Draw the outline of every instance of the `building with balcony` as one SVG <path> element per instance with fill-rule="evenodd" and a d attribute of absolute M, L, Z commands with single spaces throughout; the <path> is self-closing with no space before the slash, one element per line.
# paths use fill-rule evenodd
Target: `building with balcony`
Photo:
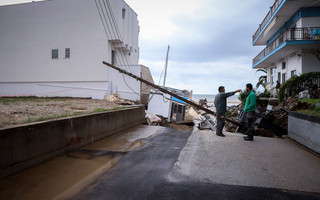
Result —
<path fill-rule="evenodd" d="M 139 76 L 141 72 L 141 67 L 138 63 L 139 59 L 139 49 L 138 45 L 139 27 L 136 13 L 122 0 L 49 0 L 45 1 L 3 6 L 0 6 L 0 96 L 7 96 L 15 95 L 20 96 L 54 96 L 103 98 L 106 94 L 117 93 L 123 98 L 134 100 L 140 100 L 140 93 L 141 87 L 139 82 L 130 77 L 122 75 L 116 71 L 102 64 L 102 61 L 107 61 Z"/>
<path fill-rule="evenodd" d="M 253 37 L 253 46 L 265 45 L 266 46 L 253 60 L 253 69 L 263 68 L 267 69 L 267 80 L 269 89 L 276 85 L 276 79 L 282 84 L 292 76 L 320 70 L 320 0 L 275 0 L 274 4 L 270 8 L 270 10 L 259 26 Z"/>

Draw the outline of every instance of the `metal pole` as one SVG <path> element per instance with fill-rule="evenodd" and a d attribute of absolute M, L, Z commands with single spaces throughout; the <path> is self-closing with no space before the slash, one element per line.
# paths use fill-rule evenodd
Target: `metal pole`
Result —
<path fill-rule="evenodd" d="M 137 76 L 124 70 L 117 67 L 111 64 L 104 61 L 102 63 L 120 72 L 121 73 L 125 74 L 152 87 L 157 89 L 162 92 L 170 95 L 171 96 L 175 97 L 180 100 L 194 107 L 204 111 L 209 114 L 212 114 L 216 116 L 216 113 L 211 110 L 208 109 L 193 102 L 186 99 L 159 86 L 152 83 Z M 240 125 L 240 123 L 228 118 L 226 118 L 226 121 L 233 123 L 237 125 Z"/>
<path fill-rule="evenodd" d="M 165 67 L 165 71 L 164 76 L 163 86 L 165 86 L 167 71 L 168 63 L 168 59 L 170 46 L 168 45 L 166 57 Z"/>

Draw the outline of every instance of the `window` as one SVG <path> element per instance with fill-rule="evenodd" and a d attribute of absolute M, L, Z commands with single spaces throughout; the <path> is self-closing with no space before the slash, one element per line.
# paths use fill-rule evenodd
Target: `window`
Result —
<path fill-rule="evenodd" d="M 282 62 L 282 69 L 286 69 L 286 62 Z"/>
<path fill-rule="evenodd" d="M 123 8 L 122 11 L 122 19 L 125 19 L 126 11 L 127 10 Z"/>
<path fill-rule="evenodd" d="M 111 64 L 114 65 L 115 65 L 115 61 L 116 51 L 113 51 L 112 49 L 111 56 Z"/>
<path fill-rule="evenodd" d="M 291 71 L 291 77 L 296 76 L 296 70 L 292 70 L 294 71 Z"/>
<path fill-rule="evenodd" d="M 280 83 L 281 81 L 281 74 L 282 73 L 278 72 L 278 79 L 277 79 Z"/>
<path fill-rule="evenodd" d="M 70 58 L 70 48 L 66 48 L 65 51 L 65 58 Z"/>
<path fill-rule="evenodd" d="M 285 83 L 286 79 L 286 73 L 283 73 L 282 76 L 282 84 Z"/>
<path fill-rule="evenodd" d="M 273 86 L 274 85 L 273 76 L 271 76 L 271 86 Z"/>
<path fill-rule="evenodd" d="M 58 49 L 52 49 L 52 59 L 58 59 Z"/>

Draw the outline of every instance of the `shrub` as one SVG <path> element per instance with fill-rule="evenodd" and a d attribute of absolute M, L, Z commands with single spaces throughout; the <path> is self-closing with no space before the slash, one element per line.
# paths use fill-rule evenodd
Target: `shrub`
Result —
<path fill-rule="evenodd" d="M 312 89 L 315 85 L 318 87 L 320 86 L 320 72 L 311 72 L 309 73 L 303 74 L 299 76 L 294 76 L 289 79 L 284 83 L 281 86 L 279 90 L 278 97 L 279 101 L 282 102 L 287 98 L 293 96 L 298 95 L 301 91 L 308 90 Z"/>

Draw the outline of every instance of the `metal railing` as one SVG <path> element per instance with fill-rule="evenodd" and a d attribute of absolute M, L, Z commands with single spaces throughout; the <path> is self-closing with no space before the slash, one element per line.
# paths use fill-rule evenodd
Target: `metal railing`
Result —
<path fill-rule="evenodd" d="M 320 27 L 305 27 L 301 28 L 289 28 L 284 31 L 270 44 L 257 55 L 253 60 L 253 66 L 269 54 L 283 43 L 286 41 L 297 40 L 320 40 Z"/>
<path fill-rule="evenodd" d="M 274 4 L 271 6 L 270 11 L 269 11 L 257 30 L 253 36 L 253 42 L 254 42 L 260 33 L 262 29 L 266 26 L 267 23 L 275 12 L 279 7 L 284 0 L 276 0 Z"/>

